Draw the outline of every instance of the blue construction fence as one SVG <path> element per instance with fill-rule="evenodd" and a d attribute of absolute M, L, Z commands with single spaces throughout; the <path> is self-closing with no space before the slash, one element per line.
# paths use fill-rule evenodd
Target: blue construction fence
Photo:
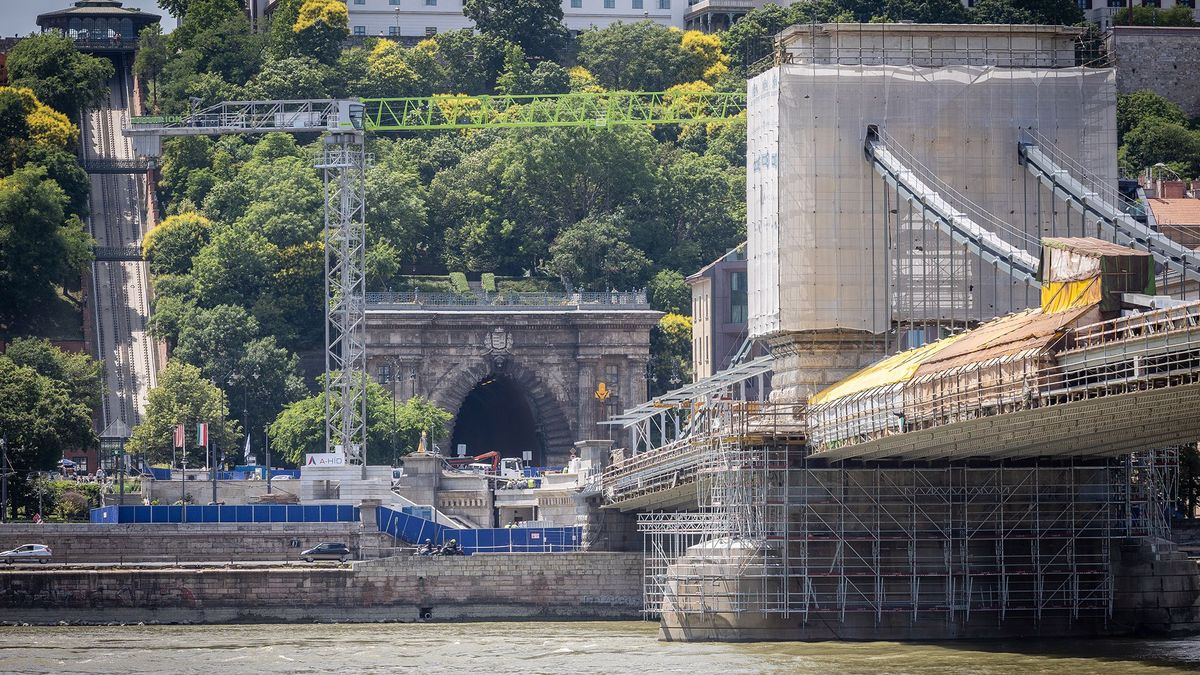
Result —
<path fill-rule="evenodd" d="M 582 532 L 580 527 L 459 529 L 447 527 L 417 515 L 381 506 L 377 508 L 377 520 L 380 531 L 409 544 L 418 545 L 428 540 L 435 545 L 441 545 L 454 538 L 467 554 L 490 552 L 520 552 L 539 553 L 577 551 L 581 548 Z"/>
<path fill-rule="evenodd" d="M 125 524 L 174 523 L 206 524 L 211 523 L 308 523 L 359 522 L 359 510 L 356 506 L 335 504 L 307 505 L 254 504 L 250 505 L 126 506 L 111 506 L 92 509 L 90 513 L 90 522 L 95 523 Z"/>

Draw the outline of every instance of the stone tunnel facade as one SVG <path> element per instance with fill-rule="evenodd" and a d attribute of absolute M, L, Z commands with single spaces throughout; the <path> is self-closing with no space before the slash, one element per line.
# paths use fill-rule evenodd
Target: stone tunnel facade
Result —
<path fill-rule="evenodd" d="M 505 456 L 522 456 L 518 449 L 530 450 L 534 465 L 557 466 L 565 463 L 575 440 L 612 437 L 615 432 L 596 424 L 609 415 L 646 400 L 650 333 L 662 314 L 651 310 L 610 308 L 599 310 L 572 309 L 560 310 L 476 308 L 435 309 L 402 307 L 367 309 L 368 373 L 401 402 L 415 395 L 427 398 L 455 415 L 446 438 L 436 439 L 444 455 L 456 455 L 454 445 L 465 441 L 468 456 L 498 449 Z M 508 440 L 508 447 L 496 447 L 487 439 L 493 427 Z M 602 385 L 607 395 L 596 396 Z"/>

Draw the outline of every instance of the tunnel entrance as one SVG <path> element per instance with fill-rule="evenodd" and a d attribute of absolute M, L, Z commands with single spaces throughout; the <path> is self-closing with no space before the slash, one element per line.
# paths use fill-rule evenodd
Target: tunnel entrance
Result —
<path fill-rule="evenodd" d="M 457 456 L 459 444 L 465 444 L 467 456 L 475 456 L 495 450 L 503 457 L 523 458 L 523 451 L 532 452 L 532 466 L 544 466 L 545 456 L 532 403 L 523 387 L 504 375 L 490 375 L 482 380 L 466 395 L 455 419 L 450 449 L 450 455 Z"/>

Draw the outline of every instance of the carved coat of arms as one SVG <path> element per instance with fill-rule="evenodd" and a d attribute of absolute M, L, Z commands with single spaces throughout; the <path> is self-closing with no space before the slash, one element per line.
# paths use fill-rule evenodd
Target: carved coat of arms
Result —
<path fill-rule="evenodd" d="M 507 351 L 512 347 L 513 343 L 512 335 L 503 328 L 497 327 L 487 334 L 485 339 L 485 343 L 488 348 L 494 351 Z"/>

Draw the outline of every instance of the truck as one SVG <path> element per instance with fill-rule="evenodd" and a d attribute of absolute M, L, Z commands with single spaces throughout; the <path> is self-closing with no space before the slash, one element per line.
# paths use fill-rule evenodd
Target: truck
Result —
<path fill-rule="evenodd" d="M 473 457 L 447 459 L 446 463 L 453 468 L 458 468 L 483 474 L 509 479 L 518 479 L 525 478 L 523 460 L 516 458 L 504 458 L 497 452 L 493 451 Z"/>

